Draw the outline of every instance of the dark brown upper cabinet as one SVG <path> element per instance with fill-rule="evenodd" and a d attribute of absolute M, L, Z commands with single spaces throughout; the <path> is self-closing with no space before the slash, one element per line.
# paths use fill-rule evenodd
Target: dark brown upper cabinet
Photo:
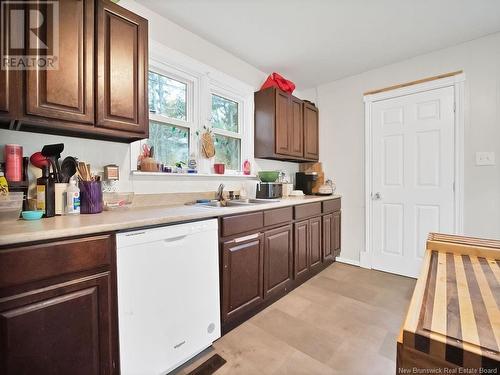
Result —
<path fill-rule="evenodd" d="M 53 70 L 43 69 L 26 70 L 25 96 L 26 100 L 26 114 L 41 117 L 85 124 L 93 126 L 94 122 L 94 18 L 94 0 L 65 0 L 59 2 L 59 39 L 58 68 Z M 48 21 L 42 25 L 42 32 L 47 33 Z"/>
<path fill-rule="evenodd" d="M 318 109 L 313 105 L 305 101 L 304 106 L 304 157 L 308 159 L 317 160 L 319 159 L 319 128 Z"/>
<path fill-rule="evenodd" d="M 288 156 L 290 153 L 291 147 L 289 134 L 290 116 L 290 99 L 289 95 L 279 90 L 276 90 L 275 121 L 275 142 L 276 144 L 275 149 L 277 154 Z"/>
<path fill-rule="evenodd" d="M 289 154 L 296 157 L 301 158 L 304 156 L 304 141 L 303 143 L 304 135 L 303 112 L 303 101 L 293 96 L 291 98 L 291 106 L 290 110 L 291 114 L 291 118 L 290 122 L 291 126 L 288 133 L 289 138 L 290 142 L 290 147 Z"/>
<path fill-rule="evenodd" d="M 148 24 L 147 20 L 107 0 L 99 0 L 97 14 L 97 121 L 96 126 L 146 135 L 148 131 L 148 103 L 147 96 L 148 52 Z"/>
<path fill-rule="evenodd" d="M 4 116 L 8 116 L 10 109 L 10 93 L 9 86 L 10 82 L 9 78 L 9 71 L 1 69 L 0 72 L 0 113 Z"/>
<path fill-rule="evenodd" d="M 53 70 L 38 69 L 22 71 L 0 71 L 0 121 L 3 126 L 22 130 L 125 142 L 130 142 L 148 137 L 147 79 L 148 63 L 148 21 L 108 0 L 65 0 L 58 2 L 59 11 L 57 67 Z M 41 37 L 51 33 L 53 21 L 50 11 L 44 13 L 45 5 L 41 2 L 28 2 L 25 10 L 38 8 L 46 17 L 39 31 Z M 9 40 L 9 29 L 2 30 L 2 37 Z M 26 22 L 25 39 L 28 33 L 29 22 Z M 52 38 L 47 38 L 49 44 Z"/>
<path fill-rule="evenodd" d="M 19 76 L 19 71 L 0 68 L 0 122 L 6 124 L 10 127 L 16 118 L 18 111 L 18 98 Z M 2 22 L 1 25 L 0 36 L 2 45 L 4 45 L 6 50 L 8 50 L 10 41 L 9 24 L 6 22 Z M 10 4 L 3 1 L 0 1 L 3 11 L 8 12 L 10 7 Z"/>
<path fill-rule="evenodd" d="M 316 107 L 276 88 L 268 88 L 255 93 L 254 97 L 255 101 L 255 157 L 260 158 L 300 162 L 317 161 L 319 157 L 318 146 L 318 111 Z M 306 113 L 306 108 L 315 110 L 316 117 L 311 116 L 309 112 Z M 307 128 L 304 121 L 308 121 Z"/>

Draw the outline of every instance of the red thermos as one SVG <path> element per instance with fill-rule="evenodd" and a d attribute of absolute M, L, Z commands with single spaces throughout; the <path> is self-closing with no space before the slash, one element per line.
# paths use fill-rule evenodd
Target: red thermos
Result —
<path fill-rule="evenodd" d="M 23 155 L 22 145 L 10 144 L 6 144 L 4 148 L 4 156 L 6 173 L 5 174 L 7 181 L 15 181 L 17 182 L 22 181 L 23 177 L 22 169 Z"/>

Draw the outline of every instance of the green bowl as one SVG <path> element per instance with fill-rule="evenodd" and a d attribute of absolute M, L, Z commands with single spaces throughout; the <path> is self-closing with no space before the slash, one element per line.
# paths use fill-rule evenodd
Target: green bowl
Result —
<path fill-rule="evenodd" d="M 40 211 L 22 211 L 22 216 L 24 220 L 38 220 L 42 218 L 44 211 L 38 210 Z"/>
<path fill-rule="evenodd" d="M 277 171 L 262 171 L 258 172 L 258 174 L 259 179 L 263 182 L 274 182 L 278 179 L 279 175 L 279 172 Z"/>

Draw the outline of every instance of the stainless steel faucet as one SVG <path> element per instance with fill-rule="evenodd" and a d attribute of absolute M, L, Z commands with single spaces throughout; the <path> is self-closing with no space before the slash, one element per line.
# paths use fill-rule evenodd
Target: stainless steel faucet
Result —
<path fill-rule="evenodd" d="M 223 201 L 224 199 L 223 192 L 224 194 L 224 184 L 221 183 L 218 188 L 217 191 L 216 199 L 219 201 Z"/>

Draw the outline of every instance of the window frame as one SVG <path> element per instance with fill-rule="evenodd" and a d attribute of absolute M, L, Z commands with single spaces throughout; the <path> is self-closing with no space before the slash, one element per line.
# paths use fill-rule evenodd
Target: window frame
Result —
<path fill-rule="evenodd" d="M 242 172 L 242 164 L 244 160 L 244 143 L 246 143 L 245 137 L 246 133 L 244 117 L 244 100 L 241 96 L 217 82 L 213 81 L 210 83 L 208 99 L 209 99 L 210 119 L 212 119 L 212 95 L 218 96 L 224 99 L 237 103 L 238 107 L 238 132 L 234 132 L 223 129 L 217 128 L 212 125 L 211 128 L 213 133 L 219 135 L 232 138 L 239 139 L 240 143 L 239 168 L 235 170 L 227 169 L 228 172 L 233 173 Z M 213 124 L 211 120 L 209 124 Z"/>
<path fill-rule="evenodd" d="M 156 42 L 150 41 L 151 45 L 148 70 L 186 84 L 186 121 L 168 117 L 169 116 L 153 113 L 149 113 L 148 121 L 189 128 L 189 146 L 188 155 L 194 155 L 198 159 L 200 152 L 197 132 L 202 133 L 204 126 L 208 126 L 216 134 L 240 139 L 240 164 L 237 170 L 230 170 L 226 168 L 226 175 L 241 175 L 243 161 L 249 159 L 253 164 L 253 98 L 254 88 L 249 85 L 216 70 L 200 62 Z M 238 103 L 238 133 L 212 127 L 212 94 L 216 95 Z M 142 147 L 148 140 L 144 139 L 131 144 L 131 171 L 137 171 L 136 161 Z"/>
<path fill-rule="evenodd" d="M 164 124 L 177 126 L 189 129 L 188 146 L 188 159 L 192 152 L 192 145 L 194 144 L 195 134 L 197 130 L 198 108 L 198 104 L 195 98 L 196 93 L 199 89 L 196 77 L 175 68 L 155 59 L 150 58 L 148 72 L 148 76 L 150 71 L 185 84 L 186 86 L 186 120 L 182 120 L 166 116 L 166 115 L 149 112 L 149 107 L 148 110 L 148 127 L 149 125 L 149 121 L 153 121 Z M 146 143 L 147 139 L 140 142 Z"/>

